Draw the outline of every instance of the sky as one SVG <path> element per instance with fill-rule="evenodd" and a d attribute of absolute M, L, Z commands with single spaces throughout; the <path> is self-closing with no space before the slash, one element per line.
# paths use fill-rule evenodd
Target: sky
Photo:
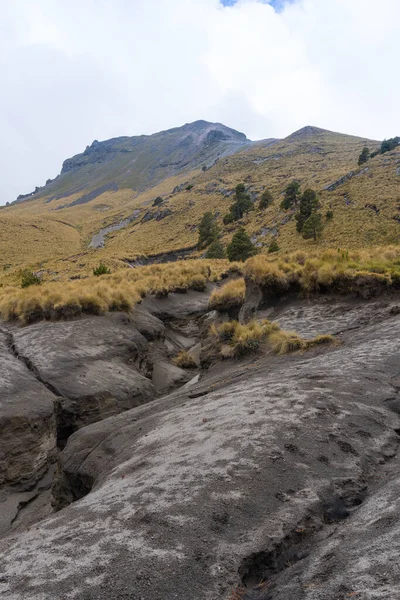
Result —
<path fill-rule="evenodd" d="M 400 38 L 400 0 L 210 0 L 1 0 L 0 35 L 0 204 L 14 200 L 18 194 L 27 193 L 59 174 L 63 160 L 82 151 L 95 139 L 101 140 L 122 135 L 149 134 L 200 119 L 223 123 L 244 132 L 251 139 L 283 137 L 308 124 L 379 140 L 400 134 L 398 59 Z"/>

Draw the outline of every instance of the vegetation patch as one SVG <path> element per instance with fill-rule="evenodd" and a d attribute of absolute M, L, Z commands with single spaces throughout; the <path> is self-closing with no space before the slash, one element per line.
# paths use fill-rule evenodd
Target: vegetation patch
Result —
<path fill-rule="evenodd" d="M 270 255 L 258 255 L 249 259 L 245 266 L 244 272 L 246 277 L 258 284 L 268 293 L 282 295 L 291 291 L 302 291 L 308 293 L 328 292 L 347 293 L 355 293 L 363 297 L 368 297 L 379 294 L 388 289 L 400 289 L 400 247 L 387 247 L 368 250 L 350 251 L 342 249 L 308 252 L 299 251 L 284 255 L 278 258 Z"/>
<path fill-rule="evenodd" d="M 5 320 L 18 320 L 25 324 L 35 322 L 43 319 L 54 320 L 79 316 L 83 313 L 101 315 L 108 311 L 121 310 L 128 311 L 146 295 L 164 296 L 171 292 L 192 289 L 200 291 L 204 290 L 208 281 L 216 281 L 227 272 L 227 261 L 198 261 L 171 263 L 141 267 L 134 269 L 125 268 L 111 274 L 106 274 L 99 278 L 94 276 L 83 279 L 66 282 L 52 282 L 38 286 L 34 285 L 23 289 L 15 286 L 3 286 L 0 290 L 0 317 Z"/>
<path fill-rule="evenodd" d="M 196 362 L 193 357 L 190 353 L 184 350 L 181 350 L 173 360 L 174 365 L 183 369 L 192 369 L 197 368 L 197 366 Z"/>
<path fill-rule="evenodd" d="M 242 277 L 228 282 L 218 289 L 214 290 L 210 297 L 209 306 L 210 310 L 227 311 L 232 308 L 239 307 L 243 304 L 246 292 L 245 281 Z"/>
<path fill-rule="evenodd" d="M 220 346 L 220 355 L 224 358 L 239 358 L 249 354 L 259 352 L 263 347 L 272 349 L 277 354 L 286 354 L 291 352 L 307 350 L 318 345 L 335 343 L 335 338 L 330 335 L 320 335 L 309 340 L 302 339 L 297 333 L 281 330 L 278 324 L 265 320 L 259 321 L 253 320 L 246 324 L 241 324 L 236 321 L 231 321 L 217 325 L 212 325 L 210 329 L 210 334 Z"/>

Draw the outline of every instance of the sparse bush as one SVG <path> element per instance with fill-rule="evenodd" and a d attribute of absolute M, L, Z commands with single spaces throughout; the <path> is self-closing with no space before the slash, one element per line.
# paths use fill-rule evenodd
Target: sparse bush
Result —
<path fill-rule="evenodd" d="M 265 209 L 273 203 L 273 197 L 270 191 L 269 190 L 265 190 L 262 195 L 259 203 L 259 207 L 261 210 Z"/>
<path fill-rule="evenodd" d="M 318 203 L 317 196 L 315 191 L 311 189 L 306 189 L 302 195 L 300 199 L 299 210 L 295 215 L 296 223 L 296 229 L 300 234 L 303 230 L 304 225 L 307 220 L 316 210 Z"/>
<path fill-rule="evenodd" d="M 302 230 L 303 237 L 306 239 L 314 239 L 316 242 L 322 234 L 323 227 L 321 215 L 317 212 L 313 212 L 304 223 Z"/>
<path fill-rule="evenodd" d="M 228 259 L 231 261 L 244 261 L 255 254 L 257 251 L 249 236 L 243 228 L 240 228 L 234 235 L 230 244 L 228 245 L 227 250 Z"/>
<path fill-rule="evenodd" d="M 226 258 L 226 253 L 224 247 L 219 239 L 217 239 L 212 242 L 208 248 L 206 253 L 205 256 L 206 259 L 221 259 Z"/>
<path fill-rule="evenodd" d="M 174 365 L 183 369 L 190 369 L 197 368 L 197 366 L 196 362 L 192 356 L 187 351 L 183 350 L 181 350 L 173 360 Z"/>
<path fill-rule="evenodd" d="M 286 187 L 283 201 L 281 203 L 281 208 L 286 209 L 290 209 L 293 205 L 297 205 L 300 192 L 300 185 L 298 181 L 294 180 Z"/>
<path fill-rule="evenodd" d="M 223 222 L 225 224 L 242 219 L 246 213 L 253 209 L 253 205 L 251 201 L 250 196 L 246 193 L 244 184 L 237 184 L 235 191 L 235 200 L 232 204 L 229 212 L 224 218 Z"/>
<path fill-rule="evenodd" d="M 381 143 L 380 152 L 382 154 L 391 151 L 397 147 L 399 145 L 400 141 L 400 137 L 396 137 L 385 140 Z"/>
<path fill-rule="evenodd" d="M 103 263 L 101 262 L 97 267 L 93 269 L 93 275 L 96 276 L 100 276 L 106 274 L 111 274 L 111 270 Z"/>
<path fill-rule="evenodd" d="M 278 324 L 265 320 L 260 322 L 253 320 L 245 325 L 241 324 L 236 321 L 230 321 L 217 326 L 212 326 L 209 333 L 221 344 L 227 344 L 232 349 L 228 353 L 222 346 L 221 351 L 221 357 L 234 357 L 239 358 L 252 353 L 258 352 L 264 346 L 271 348 L 277 354 L 284 354 L 303 350 L 307 350 L 318 345 L 332 343 L 335 341 L 332 335 L 321 335 L 309 340 L 304 340 L 296 332 L 289 332 L 281 330 Z"/>
<path fill-rule="evenodd" d="M 40 285 L 41 283 L 41 278 L 31 270 L 29 269 L 24 269 L 21 274 L 21 286 L 22 288 L 26 288 L 32 285 Z"/>
<path fill-rule="evenodd" d="M 275 237 L 273 237 L 269 245 L 268 249 L 268 253 L 274 253 L 279 251 L 280 249 L 277 241 Z"/>
<path fill-rule="evenodd" d="M 368 161 L 370 157 L 370 152 L 368 148 L 369 147 L 364 147 L 362 151 L 359 156 L 358 163 L 359 167 L 360 166 Z"/>
<path fill-rule="evenodd" d="M 218 230 L 217 226 L 215 222 L 215 218 L 212 212 L 208 211 L 203 216 L 199 225 L 198 231 L 199 235 L 198 244 L 199 250 L 209 245 L 213 242 L 218 238 Z"/>
<path fill-rule="evenodd" d="M 244 302 L 246 289 L 243 277 L 238 279 L 235 279 L 228 282 L 212 292 L 209 302 L 209 309 L 212 310 L 227 311 L 232 308 L 241 306 Z"/>

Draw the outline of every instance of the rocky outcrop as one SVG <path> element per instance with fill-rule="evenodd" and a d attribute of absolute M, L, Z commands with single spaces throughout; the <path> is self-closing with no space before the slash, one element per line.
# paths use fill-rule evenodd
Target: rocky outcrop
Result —
<path fill-rule="evenodd" d="M 21 491 L 34 487 L 54 461 L 56 456 L 55 411 L 54 407 L 55 397 L 44 385 L 39 382 L 23 363 L 14 354 L 10 349 L 11 341 L 8 333 L 0 333 L 0 358 L 1 362 L 0 381 L 0 485 L 14 485 Z"/>
<path fill-rule="evenodd" d="M 16 351 L 28 364 L 33 365 L 39 377 L 58 395 L 59 441 L 62 444 L 72 432 L 81 427 L 146 402 L 154 397 L 155 391 L 150 381 L 143 376 L 134 364 L 145 356 L 148 348 L 148 343 L 125 314 L 117 313 L 99 317 L 91 317 L 64 322 L 42 322 L 26 328 L 16 329 L 13 334 Z"/>
<path fill-rule="evenodd" d="M 79 430 L 71 436 L 62 454 L 58 493 L 65 503 L 80 499 L 29 531 L 0 543 L 1 593 L 5 600 L 67 598 L 74 593 L 88 599 L 131 598 L 149 600 L 171 600 L 178 597 L 187 600 L 224 600 L 232 595 L 252 600 L 336 600 L 358 592 L 363 597 L 395 598 L 398 582 L 397 554 L 400 549 L 397 534 L 398 507 L 398 452 L 400 418 L 393 408 L 399 404 L 399 356 L 400 315 L 390 310 L 390 301 L 359 302 L 358 326 L 344 326 L 342 316 L 350 312 L 355 301 L 337 300 L 330 302 L 304 302 L 281 310 L 282 320 L 296 317 L 300 331 L 318 316 L 319 322 L 329 321 L 331 331 L 340 331 L 340 344 L 327 351 L 281 357 L 252 357 L 249 362 L 218 365 L 198 383 L 147 404 Z"/>

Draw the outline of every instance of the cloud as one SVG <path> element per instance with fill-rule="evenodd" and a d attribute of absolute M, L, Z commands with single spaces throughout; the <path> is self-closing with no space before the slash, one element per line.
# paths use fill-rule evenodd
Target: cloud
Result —
<path fill-rule="evenodd" d="M 3 0 L 0 30 L 0 71 L 2 90 L 0 96 L 1 160 L 0 204 L 11 200 L 57 174 L 65 158 L 83 150 L 94 139 L 154 132 L 198 119 L 218 120 L 243 131 L 251 138 L 281 137 L 307 124 L 379 139 L 399 134 L 397 64 L 396 48 L 400 32 L 400 3 L 396 0 L 307 0 L 276 1 L 238 0 L 225 7 L 219 0 L 40 0 Z"/>

